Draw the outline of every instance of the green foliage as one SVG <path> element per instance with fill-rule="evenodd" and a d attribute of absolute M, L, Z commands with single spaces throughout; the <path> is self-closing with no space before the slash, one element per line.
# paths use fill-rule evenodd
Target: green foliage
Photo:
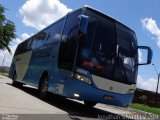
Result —
<path fill-rule="evenodd" d="M 4 50 L 5 49 L 9 50 L 7 51 L 11 53 L 11 48 L 10 50 L 9 45 L 10 41 L 16 38 L 15 31 L 15 26 L 13 22 L 9 20 L 7 20 L 4 14 L 5 10 L 5 9 L 0 3 L 0 49 Z"/>
<path fill-rule="evenodd" d="M 152 113 L 160 115 L 160 108 L 150 107 L 146 105 L 142 104 L 134 103 L 132 103 L 130 107 L 135 109 L 142 110 L 143 111 Z"/>

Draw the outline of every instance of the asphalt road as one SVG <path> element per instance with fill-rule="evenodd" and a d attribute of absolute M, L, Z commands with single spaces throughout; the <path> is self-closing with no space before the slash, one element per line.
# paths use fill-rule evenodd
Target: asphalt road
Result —
<path fill-rule="evenodd" d="M 97 104 L 94 108 L 89 109 L 84 106 L 82 102 L 80 102 L 73 100 L 67 99 L 51 94 L 49 96 L 46 100 L 42 100 L 38 98 L 37 91 L 37 89 L 26 85 L 22 87 L 15 87 L 11 85 L 12 80 L 8 78 L 3 76 L 0 76 L 0 120 L 52 120 L 56 119 L 55 120 L 59 119 L 64 120 L 86 120 L 90 119 L 101 120 L 110 120 L 125 119 L 129 120 L 134 119 L 140 120 L 138 119 L 144 120 L 142 119 L 150 120 L 157 119 L 157 116 L 150 114 L 148 114 L 130 109 L 115 107 L 101 104 Z"/>

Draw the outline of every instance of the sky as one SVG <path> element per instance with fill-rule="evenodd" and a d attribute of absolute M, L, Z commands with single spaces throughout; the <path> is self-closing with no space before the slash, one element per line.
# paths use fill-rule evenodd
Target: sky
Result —
<path fill-rule="evenodd" d="M 159 4 L 160 6 L 160 0 L 136 0 L 132 1 L 126 0 L 72 0 L 0 0 L 0 4 L 1 4 L 6 8 L 5 15 L 8 19 L 14 22 L 16 26 L 16 32 L 17 38 L 10 43 L 10 46 L 12 50 L 12 54 L 10 54 L 6 51 L 0 51 L 0 67 L 4 58 L 3 66 L 10 66 L 14 52 L 18 44 L 28 38 L 55 21 L 63 16 L 70 11 L 75 10 L 85 5 L 90 6 L 114 18 L 129 27 L 135 31 L 139 46 L 150 46 L 153 51 L 153 55 L 152 64 L 153 62 L 159 74 L 160 70 L 160 17 L 159 13 L 160 9 Z M 151 63 L 150 65 L 140 66 L 139 67 L 137 82 L 137 87 L 143 89 L 152 91 L 156 91 L 157 79 L 157 74 L 154 67 Z M 146 58 L 146 53 L 143 51 L 139 51 L 139 61 L 145 62 Z M 160 93 L 160 87 L 159 90 Z"/>

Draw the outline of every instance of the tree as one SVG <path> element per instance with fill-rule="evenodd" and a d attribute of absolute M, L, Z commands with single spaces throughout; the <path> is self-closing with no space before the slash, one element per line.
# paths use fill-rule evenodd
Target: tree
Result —
<path fill-rule="evenodd" d="M 2 50 L 7 49 L 10 54 L 11 52 L 11 50 L 9 46 L 10 41 L 11 41 L 16 38 L 15 30 L 15 26 L 13 22 L 7 19 L 6 18 L 4 14 L 5 10 L 5 9 L 0 3 L 0 49 Z"/>

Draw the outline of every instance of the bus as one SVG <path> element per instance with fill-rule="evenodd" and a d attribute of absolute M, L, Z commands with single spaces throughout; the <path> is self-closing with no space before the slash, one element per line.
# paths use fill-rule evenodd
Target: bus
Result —
<path fill-rule="evenodd" d="M 84 101 L 85 106 L 92 107 L 98 103 L 108 104 L 118 106 L 125 107 L 129 106 L 132 101 L 136 87 L 137 75 L 139 65 L 143 65 L 150 64 L 152 59 L 152 50 L 146 46 L 138 46 L 135 32 L 126 26 L 114 19 L 88 6 L 84 6 L 84 7 L 68 13 L 60 19 L 23 42 L 18 45 L 13 58 L 8 76 L 12 79 L 13 86 L 27 84 L 38 88 L 39 98 L 45 98 L 48 92 L 69 98 Z M 146 63 L 138 63 L 138 49 L 143 49 L 147 54 Z"/>

